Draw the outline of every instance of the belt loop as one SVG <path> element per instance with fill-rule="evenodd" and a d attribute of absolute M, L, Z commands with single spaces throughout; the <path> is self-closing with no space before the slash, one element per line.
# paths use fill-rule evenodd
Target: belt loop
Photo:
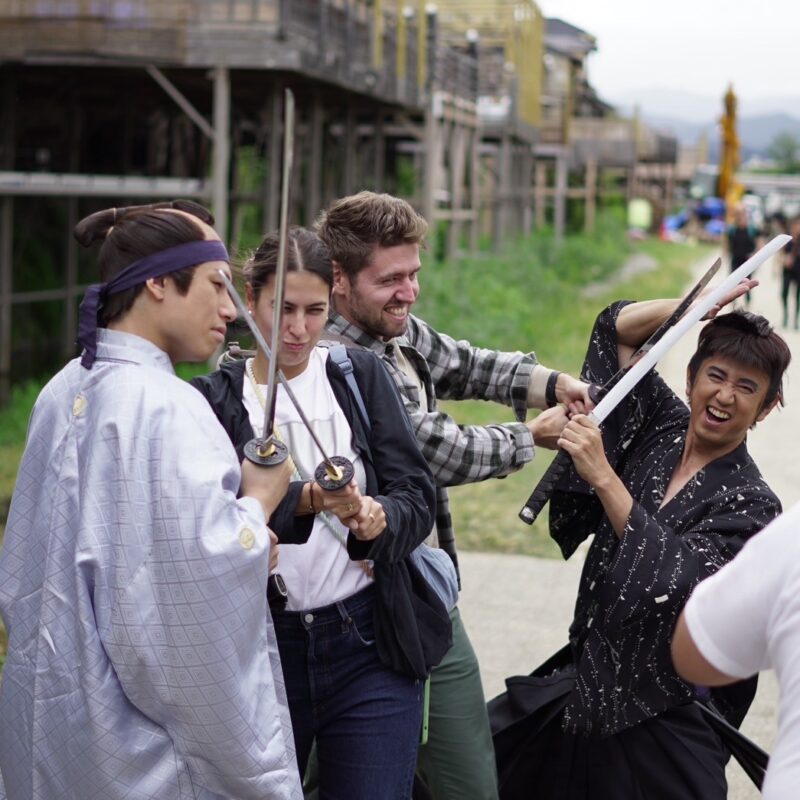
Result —
<path fill-rule="evenodd" d="M 341 628 L 342 633 L 347 633 L 352 623 L 352 618 L 345 605 L 344 601 L 336 601 L 336 608 L 340 615 L 342 623 Z"/>

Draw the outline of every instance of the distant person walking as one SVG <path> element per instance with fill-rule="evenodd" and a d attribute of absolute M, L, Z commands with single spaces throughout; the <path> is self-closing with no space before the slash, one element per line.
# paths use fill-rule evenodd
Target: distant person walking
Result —
<path fill-rule="evenodd" d="M 736 206 L 734 213 L 734 223 L 727 228 L 725 236 L 724 247 L 730 258 L 730 267 L 731 273 L 752 256 L 756 249 L 757 243 L 758 229 L 748 221 L 747 209 L 741 204 Z M 750 291 L 745 294 L 745 302 L 748 307 L 750 303 Z"/>
<path fill-rule="evenodd" d="M 789 327 L 789 298 L 790 290 L 794 285 L 794 327 L 797 331 L 800 318 L 800 244 L 797 243 L 800 236 L 800 219 L 794 219 L 789 229 L 793 239 L 784 251 L 783 260 L 781 296 L 783 311 L 783 327 Z"/>

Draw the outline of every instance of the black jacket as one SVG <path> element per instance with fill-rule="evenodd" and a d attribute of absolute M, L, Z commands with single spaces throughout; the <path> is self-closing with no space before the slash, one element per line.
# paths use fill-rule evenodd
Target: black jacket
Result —
<path fill-rule="evenodd" d="M 361 541 L 349 532 L 346 549 L 352 560 L 368 559 L 374 561 L 376 592 L 375 617 L 376 641 L 381 661 L 399 672 L 422 679 L 441 660 L 451 643 L 450 621 L 446 608 L 406 557 L 426 538 L 432 528 L 435 503 L 435 490 L 432 475 L 417 443 L 397 390 L 379 360 L 371 353 L 354 349 L 347 349 L 372 428 L 367 433 L 341 369 L 329 358 L 326 367 L 328 379 L 353 433 L 353 448 L 361 456 L 366 475 L 366 493 L 382 504 L 388 527 L 373 541 Z M 245 364 L 244 360 L 225 365 L 211 375 L 192 379 L 192 384 L 205 396 L 242 459 L 244 444 L 255 436 L 242 400 Z M 294 516 L 303 482 L 294 482 L 269 522 L 281 542 L 301 544 L 307 540 L 313 524 L 312 515 Z"/>

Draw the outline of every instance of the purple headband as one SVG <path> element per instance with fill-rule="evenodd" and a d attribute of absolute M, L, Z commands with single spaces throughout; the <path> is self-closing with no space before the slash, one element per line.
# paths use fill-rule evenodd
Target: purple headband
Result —
<path fill-rule="evenodd" d="M 89 286 L 80 305 L 79 314 L 79 329 L 77 341 L 84 349 L 81 362 L 85 368 L 90 369 L 96 357 L 96 341 L 98 322 L 98 314 L 103 305 L 106 296 L 118 293 L 139 285 L 151 278 L 160 277 L 179 270 L 198 265 L 205 262 L 218 261 L 230 262 L 229 256 L 223 242 L 216 240 L 202 240 L 185 243 L 152 254 L 132 263 L 108 282 Z"/>

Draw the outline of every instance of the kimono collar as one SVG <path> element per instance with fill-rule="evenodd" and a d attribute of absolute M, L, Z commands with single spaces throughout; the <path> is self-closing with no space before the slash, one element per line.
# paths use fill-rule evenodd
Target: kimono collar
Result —
<path fill-rule="evenodd" d="M 129 363 L 152 367 L 175 375 L 174 367 L 169 357 L 164 351 L 151 341 L 132 333 L 117 330 L 101 328 L 97 330 L 96 351 L 96 358 L 103 361 L 108 361 L 116 363 Z"/>

